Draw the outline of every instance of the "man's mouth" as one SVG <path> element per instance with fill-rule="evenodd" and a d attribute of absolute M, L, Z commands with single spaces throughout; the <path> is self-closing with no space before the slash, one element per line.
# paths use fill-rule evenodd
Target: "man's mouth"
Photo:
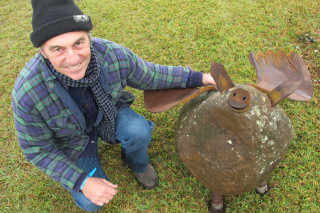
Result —
<path fill-rule="evenodd" d="M 80 65 L 81 67 L 81 63 L 75 66 L 69 67 L 66 68 L 73 70 L 75 70 L 79 69 Z"/>

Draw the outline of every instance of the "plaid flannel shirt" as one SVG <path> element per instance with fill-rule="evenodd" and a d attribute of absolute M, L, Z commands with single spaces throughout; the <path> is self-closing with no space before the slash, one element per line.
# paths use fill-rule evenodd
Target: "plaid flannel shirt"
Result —
<path fill-rule="evenodd" d="M 29 61 L 20 73 L 17 79 L 12 92 L 12 104 L 17 133 L 20 146 L 25 155 L 26 159 L 30 161 L 53 179 L 60 182 L 67 190 L 80 190 L 73 187 L 82 182 L 88 174 L 76 166 L 75 162 L 87 145 L 89 138 L 85 133 L 85 118 L 65 88 L 50 71 L 45 62 L 44 58 L 39 54 Z M 102 70 L 101 80 L 105 90 L 111 95 L 113 103 L 124 102 L 130 104 L 134 101 L 134 96 L 130 93 L 122 91 L 127 85 L 131 87 L 143 90 L 150 89 L 180 88 L 185 88 L 187 83 L 191 79 L 199 79 L 200 74 L 181 67 L 157 65 L 143 60 L 126 48 L 118 44 L 105 40 L 96 38 L 92 38 L 92 48 L 96 55 L 99 64 Z M 201 85 L 201 78 L 192 84 L 194 85 Z M 102 112 L 99 112 L 99 118 L 102 119 Z M 191 78 L 192 75 L 198 76 Z"/>

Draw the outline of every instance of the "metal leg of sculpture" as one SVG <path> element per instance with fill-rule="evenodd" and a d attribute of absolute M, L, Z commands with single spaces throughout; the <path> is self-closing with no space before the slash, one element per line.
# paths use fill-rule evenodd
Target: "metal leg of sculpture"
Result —
<path fill-rule="evenodd" d="M 263 181 L 256 189 L 256 193 L 257 193 L 262 196 L 266 194 L 270 189 L 270 188 L 266 181 Z"/>
<path fill-rule="evenodd" d="M 224 213 L 225 211 L 225 207 L 223 203 L 223 199 L 222 195 L 214 193 L 213 191 L 212 194 L 212 200 L 209 205 L 209 212 L 212 213 Z"/>

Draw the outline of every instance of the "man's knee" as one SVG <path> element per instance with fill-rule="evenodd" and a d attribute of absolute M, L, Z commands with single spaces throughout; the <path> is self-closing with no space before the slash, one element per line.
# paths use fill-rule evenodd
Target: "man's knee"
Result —
<path fill-rule="evenodd" d="M 153 122 L 146 120 L 144 122 L 140 122 L 136 124 L 135 125 L 133 128 L 129 128 L 126 132 L 128 140 L 129 139 L 131 139 L 135 141 L 150 141 L 152 138 L 152 134 Z"/>
<path fill-rule="evenodd" d="M 151 142 L 152 136 L 152 131 L 154 124 L 152 121 L 148 121 L 142 116 L 138 114 L 128 107 L 129 108 L 121 109 L 117 117 L 117 128 L 116 135 L 117 139 L 121 142 L 123 148 L 129 152 L 133 151 L 144 146 L 146 147 Z"/>

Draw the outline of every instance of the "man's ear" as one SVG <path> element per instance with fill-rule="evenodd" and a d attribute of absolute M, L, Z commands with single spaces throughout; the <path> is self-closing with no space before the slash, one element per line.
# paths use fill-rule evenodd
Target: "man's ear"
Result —
<path fill-rule="evenodd" d="M 90 47 L 92 43 L 91 35 L 91 32 L 87 32 L 87 34 L 89 39 Z"/>
<path fill-rule="evenodd" d="M 45 53 L 42 46 L 41 48 L 40 46 L 39 50 L 40 54 L 46 59 L 48 59 L 48 58 Z"/>

